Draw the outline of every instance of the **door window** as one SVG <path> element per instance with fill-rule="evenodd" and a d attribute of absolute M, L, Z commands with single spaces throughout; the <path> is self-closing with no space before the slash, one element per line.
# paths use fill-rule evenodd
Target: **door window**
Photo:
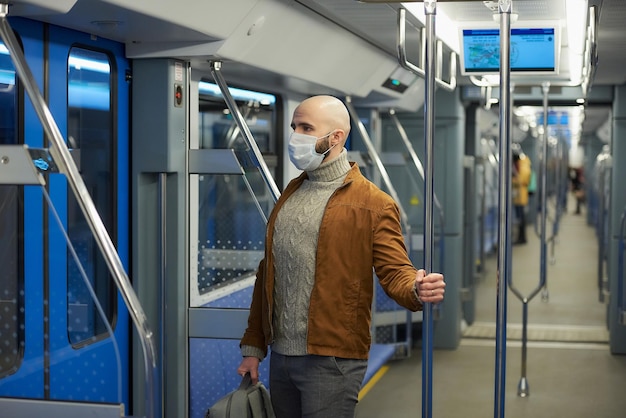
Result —
<path fill-rule="evenodd" d="M 110 235 L 115 231 L 114 225 L 115 189 L 116 179 L 114 163 L 114 134 L 113 113 L 111 108 L 112 96 L 112 61 L 106 53 L 75 47 L 70 50 L 68 61 L 68 146 L 78 164 L 82 178 Z M 68 235 L 80 262 L 80 267 L 68 249 L 68 335 L 71 343 L 76 346 L 96 340 L 99 335 L 105 336 L 107 331 L 83 277 L 81 268 L 97 296 L 108 321 L 113 325 L 116 301 L 116 293 L 105 262 L 75 197 L 71 192 L 68 196 Z M 88 160 L 88 165 L 79 163 Z"/>
<path fill-rule="evenodd" d="M 0 376 L 9 374 L 16 370 L 23 355 L 24 341 L 24 266 L 23 260 L 24 254 L 23 231 L 23 186 L 15 185 L 0 185 L 0 267 L 0 335 Z M 6 47 L 0 41 L 0 145 L 11 145 L 20 143 L 19 134 L 20 125 L 17 115 L 19 97 L 15 71 Z"/>

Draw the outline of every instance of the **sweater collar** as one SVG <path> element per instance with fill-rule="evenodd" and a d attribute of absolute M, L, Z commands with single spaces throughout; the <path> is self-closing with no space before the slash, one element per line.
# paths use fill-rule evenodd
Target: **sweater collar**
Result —
<path fill-rule="evenodd" d="M 325 182 L 330 182 L 338 179 L 346 175 L 350 171 L 351 167 L 348 161 L 346 148 L 344 148 L 337 158 L 323 163 L 319 167 L 314 170 L 306 172 L 310 181 Z"/>

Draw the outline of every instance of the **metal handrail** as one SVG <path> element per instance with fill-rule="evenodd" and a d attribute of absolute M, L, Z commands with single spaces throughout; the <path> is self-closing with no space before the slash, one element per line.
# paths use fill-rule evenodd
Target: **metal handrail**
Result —
<path fill-rule="evenodd" d="M 353 124 L 356 126 L 363 141 L 366 146 L 370 158 L 376 166 L 384 184 L 392 198 L 394 199 L 399 209 L 402 227 L 407 237 L 406 244 L 409 254 L 411 251 L 411 228 L 407 214 L 392 183 L 389 175 L 378 153 L 371 140 L 366 128 L 359 118 L 358 114 L 352 103 L 352 98 L 348 95 L 345 99 L 345 104 Z M 410 331 L 412 322 L 412 316 L 411 312 L 407 311 L 406 323 L 407 329 L 406 349 L 408 354 L 410 349 L 411 335 Z"/>
<path fill-rule="evenodd" d="M 541 183 L 541 191 L 540 195 L 541 207 L 541 214 L 540 277 L 538 285 L 532 290 L 528 296 L 523 296 L 519 290 L 514 286 L 511 275 L 509 275 L 508 285 L 515 296 L 522 302 L 523 311 L 522 322 L 522 355 L 521 376 L 518 388 L 518 396 L 526 398 L 529 394 L 529 390 L 526 373 L 527 367 L 527 336 L 528 314 L 528 304 L 542 289 L 547 293 L 546 287 L 547 279 L 547 242 L 548 240 L 546 231 L 547 225 L 547 153 L 548 95 L 550 83 L 545 82 L 542 86 L 543 94 L 544 128 L 543 132 L 544 138 L 542 145 L 542 153 L 543 157 L 542 162 L 540 179 Z M 554 234 L 549 240 L 553 240 Z"/>
<path fill-rule="evenodd" d="M 606 252 L 605 243 L 606 239 L 605 234 L 605 215 L 606 211 L 605 204 L 605 194 L 604 190 L 605 186 L 605 177 L 604 170 L 602 167 L 599 171 L 598 187 L 599 201 L 597 220 L 598 255 L 597 272 L 598 298 L 599 302 L 604 303 L 604 294 L 602 285 L 604 274 L 604 263 L 606 258 L 605 254 Z M 622 225 L 623 223 L 624 213 L 622 216 Z M 622 277 L 619 274 L 618 277 Z"/>
<path fill-rule="evenodd" d="M 550 242 L 551 254 L 551 264 L 555 263 L 554 251 L 559 228 L 560 212 L 559 206 L 560 202 L 560 155 L 557 148 L 557 165 L 555 177 L 555 182 L 556 198 L 554 219 L 552 219 L 552 233 L 548 238 L 547 234 L 548 204 L 547 190 L 548 152 L 548 98 L 551 82 L 544 82 L 542 85 L 543 99 L 543 132 L 542 153 L 541 176 L 541 192 L 540 196 L 541 214 L 541 230 L 539 234 L 541 242 L 540 251 L 540 284 L 542 301 L 547 302 L 549 298 L 547 267 L 547 246 Z M 522 378 L 525 379 L 526 361 L 525 340 L 523 337 L 523 357 Z M 526 303 L 536 295 L 532 292 L 527 302 L 517 293 L 518 298 L 525 303 Z M 523 326 L 526 327 L 526 321 Z M 535 226 L 537 229 L 537 222 Z"/>
<path fill-rule="evenodd" d="M 145 313 L 125 271 L 122 263 L 103 222 L 98 213 L 94 203 L 67 147 L 60 131 L 52 115 L 43 98 L 7 18 L 9 6 L 4 3 L 0 3 L 0 35 L 9 52 L 17 73 L 31 101 L 44 130 L 51 143 L 50 152 L 61 173 L 65 174 L 69 184 L 85 217 L 117 287 L 121 294 L 138 333 L 143 351 L 145 366 L 146 395 L 146 417 L 152 418 L 158 409 L 158 398 L 155 394 L 156 388 L 154 381 L 157 370 L 156 357 L 153 334 L 148 325 Z"/>
<path fill-rule="evenodd" d="M 511 275 L 511 261 L 512 257 L 511 240 L 511 220 L 510 216 L 512 207 L 511 192 L 511 144 L 510 131 L 511 113 L 510 48 L 510 34 L 512 5 L 511 0 L 499 0 L 500 31 L 500 79 L 501 83 L 500 94 L 500 139 L 499 162 L 500 166 L 499 189 L 499 223 L 497 277 L 496 326 L 496 348 L 494 417 L 505 418 L 506 353 L 507 295 L 507 284 Z"/>
<path fill-rule="evenodd" d="M 158 176 L 158 194 L 157 198 L 158 208 L 158 240 L 159 244 L 158 257 L 159 261 L 158 280 L 158 311 L 159 323 L 158 327 L 159 337 L 159 359 L 158 366 L 160 370 L 159 393 L 159 397 L 158 402 L 161 409 L 161 415 L 165 416 L 166 398 L 167 369 L 166 364 L 168 356 L 168 338 L 166 338 L 165 326 L 167 318 L 167 314 L 166 310 L 167 302 L 166 298 L 167 292 L 167 242 L 168 237 L 167 232 L 167 219 L 168 215 L 167 196 L 167 173 L 161 172 Z"/>
<path fill-rule="evenodd" d="M 481 191 L 480 199 L 479 234 L 479 247 L 480 267 L 482 273 L 484 271 L 485 259 L 485 231 L 486 193 L 486 168 L 485 159 L 481 158 L 478 163 L 482 166 Z"/>
<path fill-rule="evenodd" d="M 241 131 L 240 130 L 238 124 L 234 121 L 229 128 L 225 136 L 226 138 L 226 148 L 233 148 L 235 142 Z M 248 102 L 242 114 L 243 120 L 247 120 L 252 110 L 252 106 Z"/>
<path fill-rule="evenodd" d="M 560 222 L 564 209 L 562 201 L 562 191 L 563 187 L 562 183 L 561 174 L 562 169 L 560 161 L 564 151 L 559 147 L 560 143 L 555 147 L 557 160 L 553 182 L 554 188 L 554 214 L 552 217 L 548 211 L 549 200 L 547 195 L 538 201 L 538 206 L 542 215 L 541 219 L 551 220 L 551 236 L 544 235 L 544 231 L 548 228 L 547 223 L 543 223 L 541 227 L 537 220 L 535 218 L 534 228 L 535 234 L 541 238 L 541 242 L 550 245 L 550 264 L 556 264 L 555 249 L 560 228 Z M 544 91 L 544 119 L 543 128 L 545 133 L 543 141 L 546 145 L 548 141 L 548 136 L 547 132 L 548 126 L 547 118 L 548 120 L 547 96 L 549 89 L 552 85 L 551 81 L 542 84 Z M 547 277 L 546 277 L 542 294 L 542 301 L 548 301 L 549 297 L 549 292 L 547 286 Z M 547 164 L 542 164 L 540 168 L 541 172 L 540 177 L 545 173 L 547 179 Z M 547 162 L 548 158 L 547 144 L 542 154 L 543 160 Z M 541 187 L 547 189 L 547 180 Z"/>
<path fill-rule="evenodd" d="M 356 127 L 367 149 L 369 156 L 374 163 L 380 174 L 383 182 L 389 193 L 399 207 L 402 226 L 408 235 L 409 234 L 411 229 L 407 214 L 400 201 L 399 196 L 381 159 L 364 125 L 359 118 L 358 114 L 352 103 L 352 98 L 348 95 L 345 100 L 345 103 L 353 123 Z"/>
<path fill-rule="evenodd" d="M 390 109 L 389 114 L 397 129 L 403 143 L 409 154 L 411 160 L 423 181 L 425 181 L 425 175 L 423 166 L 404 128 L 395 113 L 395 109 Z M 445 264 L 444 256 L 445 244 L 445 221 L 443 208 L 436 195 L 433 191 L 433 200 L 439 214 L 440 222 L 440 228 L 441 236 L 439 242 L 440 257 L 439 262 L 441 272 Z"/>
<path fill-rule="evenodd" d="M 261 204 L 250 183 L 242 166 L 242 179 L 248 191 L 253 199 L 258 212 L 267 225 L 267 214 L 262 210 Z M 241 131 L 237 122 L 234 122 L 228 130 L 226 134 L 226 142 L 228 148 L 234 149 L 234 144 Z M 242 115 L 242 119 L 241 120 L 245 122 L 252 110 L 251 102 L 248 102 Z M 279 198 L 273 195 L 274 202 Z"/>
<path fill-rule="evenodd" d="M 426 170 L 424 178 L 425 188 L 424 233 L 424 269 L 430 274 L 433 270 L 434 237 L 433 218 L 434 184 L 434 163 L 435 95 L 435 48 L 436 44 L 435 29 L 436 1 L 424 2 L 424 9 L 426 21 L 426 33 L 423 39 L 425 53 L 425 83 L 424 126 Z M 423 309 L 422 348 L 422 418 L 432 418 L 433 358 L 433 343 L 434 325 L 433 304 L 425 303 Z M 403 62 L 402 56 L 403 48 L 399 48 L 399 60 Z M 399 26 L 404 24 L 405 19 L 399 19 Z M 456 74 L 456 65 L 454 71 L 450 74 Z"/>
<path fill-rule="evenodd" d="M 626 206 L 622 213 L 620 221 L 620 226 L 618 264 L 618 273 L 617 277 L 618 283 L 617 307 L 619 318 L 619 323 L 622 325 L 626 325 L 626 310 L 624 292 L 624 253 L 625 249 L 624 236 L 624 228 L 626 224 Z"/>
<path fill-rule="evenodd" d="M 245 141 L 252 151 L 254 156 L 253 160 L 259 169 L 262 176 L 272 195 L 275 203 L 280 196 L 280 192 L 273 177 L 268 168 L 255 140 L 238 107 L 229 90 L 229 88 L 221 72 L 222 61 L 210 61 L 211 73 L 218 86 L 227 105 L 236 123 L 240 130 Z"/>
<path fill-rule="evenodd" d="M 435 38 L 435 34 L 425 35 L 421 36 L 422 53 L 432 48 L 437 50 L 437 70 L 434 80 L 438 85 L 449 91 L 455 90 L 457 83 L 457 54 L 451 50 L 449 63 L 450 79 L 448 83 L 439 77 L 442 71 L 443 55 L 443 42 L 436 40 L 437 49 L 434 44 L 428 47 L 427 44 L 429 37 Z M 402 67 L 416 74 L 425 79 L 428 77 L 426 70 L 410 62 L 407 57 L 406 52 L 406 9 L 402 7 L 398 9 L 398 20 L 397 43 L 399 62 Z M 429 7 L 428 2 L 423 3 L 425 8 L 431 7 L 436 9 L 436 1 L 432 1 L 433 4 Z"/>
<path fill-rule="evenodd" d="M 416 153 L 404 128 L 395 113 L 396 113 L 394 109 L 390 109 L 389 112 L 390 116 L 396 127 L 399 133 L 403 143 L 409 153 L 410 158 L 417 170 L 423 180 L 425 180 L 425 175 L 423 166 L 419 157 Z M 444 213 L 443 208 L 435 193 L 434 192 L 433 197 L 434 204 L 439 214 L 441 220 L 442 226 L 444 223 Z"/>
<path fill-rule="evenodd" d="M 608 218 L 607 211 L 609 205 L 606 199 L 610 199 L 610 195 L 606 193 L 607 175 L 612 170 L 610 158 L 605 154 L 600 154 L 597 158 L 603 157 L 597 161 L 598 173 L 598 180 L 597 191 L 599 204 L 598 206 L 597 225 L 596 225 L 598 241 L 598 262 L 597 269 L 598 275 L 597 279 L 598 295 L 599 302 L 605 303 L 605 290 L 607 290 L 607 284 L 605 279 L 604 266 L 607 259 L 607 242 L 608 236 L 606 227 Z"/>

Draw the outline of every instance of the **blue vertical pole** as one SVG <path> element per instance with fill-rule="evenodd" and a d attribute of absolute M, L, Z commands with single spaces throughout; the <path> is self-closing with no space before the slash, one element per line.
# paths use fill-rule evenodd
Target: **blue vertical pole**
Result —
<path fill-rule="evenodd" d="M 499 225 L 498 248 L 497 289 L 496 347 L 494 415 L 495 418 L 504 418 L 505 414 L 506 349 L 506 338 L 507 286 L 511 273 L 511 214 L 512 210 L 511 193 L 511 179 L 510 110 L 510 15 L 512 7 L 512 0 L 499 0 L 500 28 L 500 139 L 499 156 L 500 171 L 499 184 Z"/>
<path fill-rule="evenodd" d="M 434 185 L 433 176 L 434 171 L 433 162 L 433 152 L 435 117 L 434 111 L 435 95 L 435 67 L 436 45 L 435 26 L 436 0 L 428 0 L 424 2 L 426 22 L 426 29 L 425 44 L 426 48 L 425 75 L 425 101 L 424 108 L 425 130 L 425 153 L 426 169 L 424 178 L 425 184 L 424 258 L 424 267 L 427 273 L 431 273 L 433 264 L 434 233 L 433 212 Z M 422 418 L 432 418 L 432 375 L 433 361 L 432 357 L 433 347 L 433 307 L 431 303 L 426 303 L 423 310 L 422 361 Z"/>

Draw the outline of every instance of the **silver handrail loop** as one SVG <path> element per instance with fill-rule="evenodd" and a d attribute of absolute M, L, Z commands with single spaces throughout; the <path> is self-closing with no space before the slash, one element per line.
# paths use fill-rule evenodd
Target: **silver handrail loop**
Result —
<path fill-rule="evenodd" d="M 398 9 L 398 20 L 397 43 L 399 62 L 402 67 L 416 74 L 423 78 L 427 77 L 425 69 L 410 62 L 407 57 L 406 50 L 406 9 L 402 7 Z M 455 90 L 457 83 L 457 54 L 453 51 L 450 52 L 449 61 L 449 66 L 450 80 L 446 82 L 441 78 L 443 63 L 443 42 L 438 40 L 435 47 L 437 51 L 437 61 L 435 81 L 439 86 L 449 91 Z M 425 31 L 422 31 L 421 44 L 422 60 L 424 56 L 423 52 L 427 50 L 428 37 L 424 35 Z M 424 2 L 424 9 L 435 10 L 436 6 L 436 0 L 429 2 Z"/>

